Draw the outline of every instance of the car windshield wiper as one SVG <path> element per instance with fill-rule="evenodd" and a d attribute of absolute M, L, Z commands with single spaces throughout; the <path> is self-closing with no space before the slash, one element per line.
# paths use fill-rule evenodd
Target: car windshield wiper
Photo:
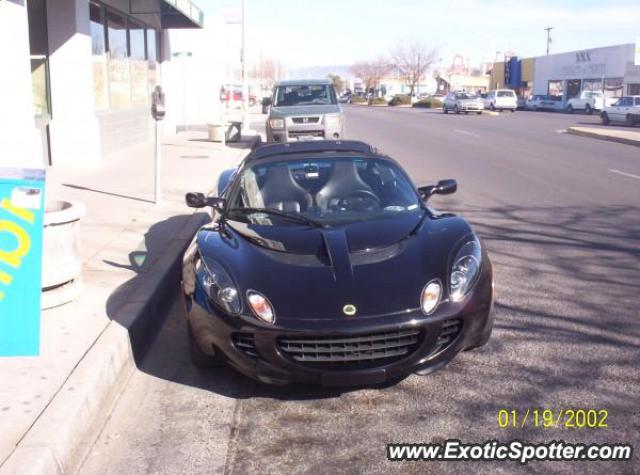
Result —
<path fill-rule="evenodd" d="M 308 218 L 300 214 L 296 214 L 269 208 L 241 207 L 243 208 L 233 208 L 226 210 L 225 214 L 235 213 L 246 214 L 255 214 L 262 213 L 271 215 L 305 224 L 314 227 L 326 227 L 325 225 L 310 218 Z"/>

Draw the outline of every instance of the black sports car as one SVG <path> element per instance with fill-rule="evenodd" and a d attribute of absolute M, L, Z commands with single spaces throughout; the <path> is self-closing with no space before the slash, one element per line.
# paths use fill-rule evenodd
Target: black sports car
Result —
<path fill-rule="evenodd" d="M 197 365 L 229 364 L 250 377 L 269 383 L 305 382 L 326 385 L 362 385 L 397 380 L 413 372 L 425 375 L 447 364 L 459 351 L 485 345 L 492 331 L 493 275 L 488 253 L 465 220 L 451 213 L 439 214 L 424 204 L 431 195 L 455 193 L 458 184 L 451 179 L 417 189 L 397 162 L 359 141 L 323 141 L 267 145 L 255 149 L 236 170 L 221 175 L 220 197 L 207 197 L 199 193 L 188 193 L 187 205 L 197 208 L 212 206 L 214 219 L 198 231 L 184 257 L 182 286 L 192 360 Z"/>

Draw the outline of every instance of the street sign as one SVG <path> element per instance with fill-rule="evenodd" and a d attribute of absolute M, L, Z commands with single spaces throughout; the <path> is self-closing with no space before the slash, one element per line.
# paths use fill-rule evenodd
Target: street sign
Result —
<path fill-rule="evenodd" d="M 44 169 L 30 169 L 0 168 L 0 356 L 34 356 L 39 354 L 40 336 L 41 280 L 43 221 L 44 211 Z"/>

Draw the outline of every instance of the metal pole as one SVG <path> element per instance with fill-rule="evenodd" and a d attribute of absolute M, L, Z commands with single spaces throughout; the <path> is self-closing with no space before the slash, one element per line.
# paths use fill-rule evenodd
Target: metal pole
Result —
<path fill-rule="evenodd" d="M 550 37 L 550 31 L 554 28 L 552 27 L 546 27 L 548 28 L 543 28 L 546 30 L 547 34 L 546 53 L 547 57 L 549 55 L 550 45 L 551 40 Z"/>
<path fill-rule="evenodd" d="M 245 11 L 245 0 L 241 0 L 241 22 L 242 34 L 241 59 L 242 89 L 242 124 L 241 129 L 244 133 L 250 131 L 249 116 L 249 97 L 246 73 L 246 34 Z"/>
<path fill-rule="evenodd" d="M 161 158 L 161 150 L 159 136 L 159 121 L 155 120 L 155 168 L 154 191 L 154 203 L 159 204 L 161 200 L 161 185 L 160 180 Z"/>

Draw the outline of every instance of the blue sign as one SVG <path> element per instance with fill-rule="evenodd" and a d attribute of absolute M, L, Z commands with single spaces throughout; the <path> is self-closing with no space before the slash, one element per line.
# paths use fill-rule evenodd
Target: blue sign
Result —
<path fill-rule="evenodd" d="M 34 356 L 39 354 L 42 245 L 44 206 L 44 170 L 32 169 L 12 169 L 0 168 L 0 356 Z"/>

